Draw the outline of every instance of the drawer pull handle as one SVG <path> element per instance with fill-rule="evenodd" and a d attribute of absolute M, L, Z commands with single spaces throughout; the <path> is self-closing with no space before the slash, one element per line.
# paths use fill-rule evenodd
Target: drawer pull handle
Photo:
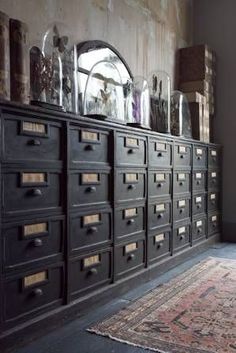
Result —
<path fill-rule="evenodd" d="M 178 184 L 181 186 L 185 185 L 184 184 L 182 181 Z"/>
<path fill-rule="evenodd" d="M 200 227 L 197 231 L 198 235 L 199 234 L 203 231 L 202 230 Z"/>
<path fill-rule="evenodd" d="M 215 203 L 215 200 L 213 200 L 211 201 L 212 205 L 215 205 L 216 201 Z"/>
<path fill-rule="evenodd" d="M 33 196 L 42 196 L 42 191 L 39 189 L 32 189 L 31 194 Z"/>
<path fill-rule="evenodd" d="M 163 247 L 163 243 L 159 243 L 157 246 L 157 249 L 161 249 Z"/>
<path fill-rule="evenodd" d="M 98 274 L 98 270 L 96 268 L 92 268 L 88 271 L 88 275 L 97 275 Z"/>
<path fill-rule="evenodd" d="M 127 222 L 128 225 L 131 225 L 135 223 L 135 220 L 133 219 L 129 219 Z"/>
<path fill-rule="evenodd" d="M 157 186 L 159 188 L 160 188 L 164 185 L 162 183 L 158 183 Z"/>
<path fill-rule="evenodd" d="M 180 237 L 180 240 L 184 240 L 185 238 L 184 234 L 183 236 L 182 234 Z"/>
<path fill-rule="evenodd" d="M 197 185 L 200 185 L 202 183 L 199 181 L 197 181 Z"/>
<path fill-rule="evenodd" d="M 134 255 L 133 253 L 129 255 L 127 259 L 129 261 L 133 261 L 135 258 L 135 253 Z"/>
<path fill-rule="evenodd" d="M 158 213 L 158 219 L 162 219 L 164 215 L 162 214 L 164 213 L 160 213 L 159 215 Z"/>
<path fill-rule="evenodd" d="M 133 190 L 135 190 L 135 185 L 131 184 L 128 186 L 128 189 Z"/>
<path fill-rule="evenodd" d="M 158 155 L 158 157 L 163 157 L 163 153 L 161 152 L 159 152 Z"/>
<path fill-rule="evenodd" d="M 33 240 L 33 243 L 34 247 L 41 247 L 43 244 L 42 240 L 38 238 L 37 238 Z"/>
<path fill-rule="evenodd" d="M 134 154 L 135 152 L 135 150 L 133 149 L 129 149 L 128 152 L 130 154 Z"/>
<path fill-rule="evenodd" d="M 88 229 L 88 233 L 93 234 L 98 232 L 98 231 L 97 227 L 91 227 Z"/>
<path fill-rule="evenodd" d="M 215 223 L 212 224 L 213 228 L 216 228 L 217 224 Z"/>
<path fill-rule="evenodd" d="M 27 144 L 31 146 L 40 146 L 41 145 L 41 141 L 36 139 L 30 139 L 32 140 L 28 140 Z"/>
<path fill-rule="evenodd" d="M 36 297 L 41 297 L 43 294 L 43 290 L 41 288 L 37 288 L 33 290 L 32 294 Z"/>
<path fill-rule="evenodd" d="M 180 155 L 180 158 L 183 159 L 184 159 L 184 155 Z"/>
<path fill-rule="evenodd" d="M 86 145 L 85 148 L 86 151 L 95 151 L 95 147 L 92 145 Z"/>
<path fill-rule="evenodd" d="M 199 209 L 203 206 L 200 204 L 199 204 L 197 205 L 197 209 Z"/>
<path fill-rule="evenodd" d="M 180 215 L 181 214 L 183 213 L 183 209 L 182 207 L 179 211 Z"/>
<path fill-rule="evenodd" d="M 212 179 L 212 183 L 215 184 L 216 184 L 216 179 Z"/>
<path fill-rule="evenodd" d="M 201 160 L 203 158 L 201 156 L 197 156 L 197 160 Z"/>
<path fill-rule="evenodd" d="M 95 193 L 96 191 L 96 187 L 92 186 L 94 187 L 89 187 L 85 190 L 90 193 Z"/>

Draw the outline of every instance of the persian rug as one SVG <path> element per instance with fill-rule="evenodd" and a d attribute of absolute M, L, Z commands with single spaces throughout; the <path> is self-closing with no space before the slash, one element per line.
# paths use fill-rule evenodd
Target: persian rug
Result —
<path fill-rule="evenodd" d="M 213 258 L 208 258 L 172 280 L 158 287 L 116 314 L 100 323 L 94 325 L 87 331 L 111 338 L 118 341 L 162 353 L 236 353 L 236 260 Z"/>

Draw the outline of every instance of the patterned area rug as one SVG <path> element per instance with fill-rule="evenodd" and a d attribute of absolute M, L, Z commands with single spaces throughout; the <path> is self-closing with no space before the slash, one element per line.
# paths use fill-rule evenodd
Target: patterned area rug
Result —
<path fill-rule="evenodd" d="M 236 353 L 236 260 L 232 260 L 216 258 L 209 258 L 166 284 L 158 287 L 123 310 L 102 322 L 94 325 L 87 331 L 112 338 L 118 341 L 163 353 Z"/>

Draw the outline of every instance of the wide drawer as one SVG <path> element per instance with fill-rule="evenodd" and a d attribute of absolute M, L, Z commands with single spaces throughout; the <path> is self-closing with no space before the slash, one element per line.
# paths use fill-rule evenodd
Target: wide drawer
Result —
<path fill-rule="evenodd" d="M 144 171 L 132 170 L 118 170 L 116 171 L 115 188 L 115 201 L 119 202 L 124 201 L 144 199 L 146 195 L 146 172 Z"/>
<path fill-rule="evenodd" d="M 173 201 L 173 218 L 174 222 L 179 221 L 185 219 L 187 219 L 191 217 L 191 202 L 190 198 L 187 198 L 183 197 L 185 198 L 175 199 Z"/>
<path fill-rule="evenodd" d="M 70 229 L 70 237 L 71 251 L 83 250 L 89 247 L 93 247 L 105 245 L 111 241 L 112 236 L 111 211 L 101 211 L 95 210 L 97 211 L 82 213 L 84 214 L 75 215 L 71 216 Z"/>
<path fill-rule="evenodd" d="M 193 221 L 192 226 L 192 238 L 193 242 L 198 240 L 202 238 L 205 238 L 207 234 L 207 225 L 206 218 L 200 218 L 198 219 Z"/>
<path fill-rule="evenodd" d="M 192 180 L 192 185 L 193 191 L 205 191 L 206 187 L 206 172 L 202 171 L 195 171 L 197 170 L 193 171 Z"/>
<path fill-rule="evenodd" d="M 178 167 L 190 167 L 191 165 L 191 146 L 183 143 L 179 144 L 175 144 L 174 149 L 175 166 Z"/>
<path fill-rule="evenodd" d="M 3 262 L 5 269 L 9 270 L 12 269 L 14 270 L 16 266 L 26 265 L 33 262 L 41 260 L 48 260 L 57 255 L 62 254 L 63 250 L 63 239 L 64 241 L 63 233 L 63 219 L 58 218 L 41 218 L 33 221 L 25 221 L 14 223 L 4 225 L 2 230 L 3 236 Z"/>
<path fill-rule="evenodd" d="M 220 175 L 218 170 L 209 170 L 208 173 L 208 189 L 219 189 L 220 185 Z"/>
<path fill-rule="evenodd" d="M 207 212 L 206 211 L 206 194 L 204 193 L 201 193 L 193 195 L 192 200 L 192 210 L 193 216 Z"/>
<path fill-rule="evenodd" d="M 220 215 L 217 213 L 213 213 L 210 215 L 208 215 L 208 236 L 212 235 L 220 231 Z"/>
<path fill-rule="evenodd" d="M 142 166 L 142 167 L 147 164 L 146 157 L 146 139 L 140 137 L 135 135 L 131 135 L 123 134 L 118 133 L 116 136 L 115 160 L 116 164 L 120 165 L 137 166 Z"/>
<path fill-rule="evenodd" d="M 191 242 L 190 233 L 190 225 L 188 224 L 183 224 L 173 230 L 173 248 L 174 250 L 184 248 L 182 247 L 190 246 L 190 240 Z"/>
<path fill-rule="evenodd" d="M 210 211 L 219 210 L 220 208 L 220 196 L 218 192 L 209 192 L 208 195 L 208 211 Z"/>
<path fill-rule="evenodd" d="M 156 171 L 150 170 L 149 173 L 149 184 L 148 182 L 149 196 L 150 198 L 157 197 L 170 196 L 172 191 L 171 176 L 171 172 L 163 171 Z"/>
<path fill-rule="evenodd" d="M 199 145 L 195 145 L 193 148 L 193 167 L 196 168 L 200 167 L 205 168 L 207 167 L 207 148 Z"/>
<path fill-rule="evenodd" d="M 184 193 L 188 193 L 191 192 L 191 186 L 190 188 L 191 183 L 190 176 L 191 175 L 190 172 L 184 171 L 179 171 L 174 173 L 174 194 Z"/>
<path fill-rule="evenodd" d="M 168 225 L 171 223 L 171 203 L 168 199 L 168 201 L 162 201 L 156 202 L 152 204 L 149 204 L 148 221 L 149 224 L 148 227 L 151 230 L 160 227 Z"/>
<path fill-rule="evenodd" d="M 3 155 L 3 159 L 7 160 L 11 160 L 54 161 L 62 159 L 61 152 L 62 147 L 61 126 L 59 123 L 50 123 L 35 118 L 37 117 L 30 118 L 32 119 L 26 118 L 18 119 L 13 116 L 6 116 L 4 122 Z"/>
<path fill-rule="evenodd" d="M 216 168 L 220 167 L 220 152 L 219 148 L 217 148 L 211 147 L 213 148 L 209 148 L 208 157 L 208 163 L 209 167 L 216 167 Z"/>
<path fill-rule="evenodd" d="M 172 145 L 166 141 L 162 140 L 160 140 L 150 139 L 149 144 L 149 164 L 150 166 L 161 167 L 168 167 L 172 165 Z"/>
<path fill-rule="evenodd" d="M 150 236 L 148 238 L 148 259 L 149 263 L 155 262 L 163 256 L 169 254 L 170 254 L 170 234 L 171 234 L 170 230 L 166 230 L 168 231 L 163 231 L 154 233 Z"/>
<path fill-rule="evenodd" d="M 143 206 L 126 206 L 128 207 L 124 207 L 115 209 L 115 238 L 118 239 L 123 239 L 123 238 L 133 234 L 133 235 L 144 231 L 145 227 L 145 207 Z"/>

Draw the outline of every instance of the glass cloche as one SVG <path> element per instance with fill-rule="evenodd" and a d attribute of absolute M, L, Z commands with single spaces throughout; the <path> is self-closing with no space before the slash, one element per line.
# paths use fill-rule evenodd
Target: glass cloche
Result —
<path fill-rule="evenodd" d="M 186 97 L 182 92 L 178 91 L 173 91 L 171 95 L 171 134 L 179 136 L 183 136 L 185 137 L 192 138 L 191 116 L 188 101 Z"/>
<path fill-rule="evenodd" d="M 103 60 L 95 64 L 92 68 L 88 77 L 85 88 L 83 110 L 83 115 L 99 119 L 106 119 L 111 120 L 115 122 L 121 123 L 125 123 L 124 108 L 124 94 L 122 80 L 119 72 L 115 64 L 109 61 Z"/>
<path fill-rule="evenodd" d="M 149 74 L 148 81 L 150 92 L 150 102 L 151 122 L 151 126 L 153 130 L 163 133 L 170 133 L 170 99 L 171 83 L 169 75 L 163 71 L 154 71 Z"/>
<path fill-rule="evenodd" d="M 76 82 L 76 51 L 71 39 L 70 32 L 64 24 L 60 23 L 55 23 L 51 25 L 43 36 L 41 44 L 41 48 L 38 46 L 33 46 L 30 51 L 30 72 L 31 94 L 31 100 L 32 104 L 40 105 L 51 109 L 62 110 L 73 112 L 77 112 L 77 104 L 76 100 L 77 94 L 76 90 L 77 86 Z"/>

